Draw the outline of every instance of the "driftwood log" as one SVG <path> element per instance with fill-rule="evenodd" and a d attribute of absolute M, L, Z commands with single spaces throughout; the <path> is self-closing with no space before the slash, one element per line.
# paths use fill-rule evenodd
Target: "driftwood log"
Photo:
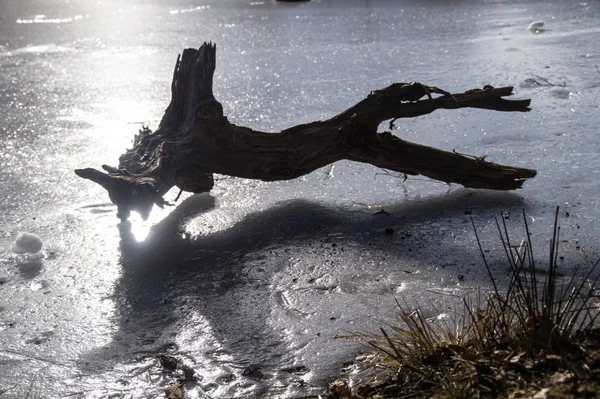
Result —
<path fill-rule="evenodd" d="M 118 208 L 118 217 L 125 220 L 133 209 L 146 219 L 154 204 L 161 207 L 166 204 L 163 197 L 174 185 L 187 192 L 199 193 L 210 191 L 214 184 L 213 173 L 267 181 L 293 179 L 342 159 L 372 164 L 378 167 L 411 175 L 422 175 L 448 183 L 457 183 L 470 188 L 509 190 L 520 188 L 526 179 L 537 175 L 534 170 L 491 163 L 480 157 L 467 156 L 405 141 L 388 132 L 378 133 L 378 126 L 384 121 L 429 114 L 437 109 L 478 108 L 500 111 L 529 112 L 530 100 L 509 100 L 502 98 L 513 93 L 512 87 L 495 88 L 488 86 L 458 94 L 451 94 L 443 90 L 418 83 L 395 83 L 381 90 L 373 91 L 362 101 L 330 119 L 295 126 L 276 134 L 257 131 L 230 123 L 223 113 L 222 105 L 214 98 L 212 89 L 216 60 L 216 45 L 205 43 L 198 49 L 186 49 L 177 59 L 172 82 L 172 99 L 157 130 L 153 132 L 144 127 L 134 139 L 134 146 L 120 157 L 118 168 L 103 165 L 104 172 L 90 168 L 74 170 L 77 175 L 102 185 Z"/>

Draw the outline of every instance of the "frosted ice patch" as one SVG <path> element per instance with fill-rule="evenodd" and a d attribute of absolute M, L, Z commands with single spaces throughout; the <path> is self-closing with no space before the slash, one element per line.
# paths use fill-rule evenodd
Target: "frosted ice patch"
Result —
<path fill-rule="evenodd" d="M 19 233 L 16 238 L 12 245 L 11 249 L 13 253 L 20 254 L 34 254 L 39 252 L 43 248 L 43 243 L 40 237 L 35 234 L 31 233 L 23 232 L 25 233 Z"/>

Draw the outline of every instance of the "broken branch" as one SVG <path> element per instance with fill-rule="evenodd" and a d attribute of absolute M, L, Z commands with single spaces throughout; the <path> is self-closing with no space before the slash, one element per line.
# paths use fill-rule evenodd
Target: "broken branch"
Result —
<path fill-rule="evenodd" d="M 212 89 L 216 60 L 216 46 L 207 42 L 198 49 L 186 49 L 177 60 L 173 76 L 171 101 L 156 132 L 145 128 L 135 137 L 134 146 L 121 156 L 118 168 L 102 166 L 108 173 L 89 168 L 74 171 L 80 176 L 100 184 L 108 191 L 110 199 L 118 206 L 120 219 L 127 219 L 131 210 L 137 210 L 145 219 L 154 205 L 164 206 L 163 195 L 175 185 L 184 191 L 197 193 L 210 191 L 214 184 L 213 173 L 267 181 L 293 179 L 344 158 L 411 175 L 422 175 L 448 183 L 457 183 L 466 187 L 505 190 L 519 189 L 525 180 L 536 175 L 534 170 L 491 163 L 484 160 L 405 141 L 387 132 L 377 133 L 378 126 L 383 121 L 424 115 L 439 109 L 477 108 L 500 111 L 517 112 L 529 111 L 530 100 L 508 100 L 504 98 L 513 94 L 513 87 L 494 88 L 490 86 L 457 94 L 451 94 L 438 88 L 417 83 L 395 83 L 384 89 L 374 91 L 363 100 L 333 118 L 295 126 L 276 134 L 257 131 L 230 123 L 224 115 L 222 105 L 214 98 Z"/>

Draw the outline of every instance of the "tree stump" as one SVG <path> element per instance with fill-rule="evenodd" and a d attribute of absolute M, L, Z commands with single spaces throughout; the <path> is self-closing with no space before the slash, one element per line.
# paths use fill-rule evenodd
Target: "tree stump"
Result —
<path fill-rule="evenodd" d="M 488 86 L 458 94 L 451 94 L 438 88 L 416 83 L 395 83 L 383 89 L 371 92 L 365 99 L 330 119 L 295 126 L 277 133 L 266 133 L 230 123 L 223 113 L 222 105 L 214 98 L 212 89 L 216 60 L 216 45 L 205 43 L 198 49 L 185 49 L 176 62 L 172 83 L 172 98 L 156 132 L 145 128 L 135 137 L 133 147 L 120 156 L 118 168 L 103 165 L 104 172 L 90 168 L 74 170 L 77 175 L 100 184 L 108 191 L 110 199 L 118 206 L 118 218 L 127 219 L 131 210 L 137 211 L 146 220 L 154 204 L 161 207 L 166 203 L 162 198 L 174 185 L 185 191 L 198 193 L 211 191 L 214 183 L 213 173 L 267 181 L 293 179 L 342 159 L 372 164 L 378 167 L 411 175 L 422 175 L 448 183 L 457 183 L 470 188 L 509 190 L 521 188 L 525 180 L 536 175 L 534 170 L 491 163 L 480 157 L 473 157 L 408 142 L 396 137 L 389 131 L 378 133 L 378 127 L 382 121 L 425 115 L 438 109 L 479 108 L 500 111 L 529 112 L 530 100 L 509 100 L 502 98 L 513 94 L 513 87 L 496 88 Z"/>

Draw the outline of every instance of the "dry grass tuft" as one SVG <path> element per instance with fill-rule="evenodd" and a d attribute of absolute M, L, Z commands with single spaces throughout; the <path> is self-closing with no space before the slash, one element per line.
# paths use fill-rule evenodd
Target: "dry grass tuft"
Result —
<path fill-rule="evenodd" d="M 425 319 L 420 309 L 409 313 L 407 305 L 398 303 L 401 324 L 380 329 L 380 334 L 358 334 L 351 337 L 359 340 L 372 351 L 360 360 L 360 380 L 348 384 L 348 389 L 338 389 L 330 396 L 342 398 L 439 398 L 530 397 L 537 393 L 539 398 L 554 397 L 582 397 L 583 393 L 570 392 L 584 387 L 596 395 L 600 388 L 600 362 L 600 329 L 596 327 L 599 315 L 598 300 L 598 262 L 584 275 L 559 285 L 557 269 L 560 230 L 557 208 L 544 279 L 536 273 L 537 264 L 533 254 L 529 228 L 524 212 L 526 238 L 516 246 L 510 241 L 505 220 L 495 221 L 512 275 L 507 290 L 499 289 L 487 261 L 474 224 L 476 240 L 494 289 L 490 294 L 477 293 L 474 297 L 464 299 L 463 313 L 459 320 L 443 324 Z"/>

